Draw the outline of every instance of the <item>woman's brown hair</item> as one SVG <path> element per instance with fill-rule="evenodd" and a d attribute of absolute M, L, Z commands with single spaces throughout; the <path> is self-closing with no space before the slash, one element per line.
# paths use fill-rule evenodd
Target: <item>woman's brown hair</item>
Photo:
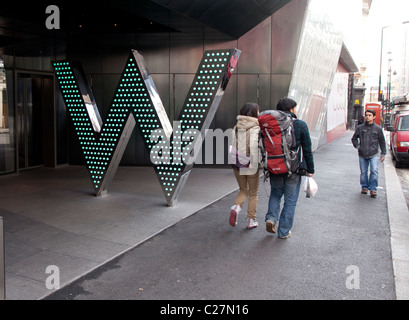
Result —
<path fill-rule="evenodd" d="M 258 116 L 259 110 L 260 108 L 258 104 L 256 103 L 250 102 L 246 102 L 248 103 L 244 104 L 240 111 L 240 115 L 249 116 L 257 118 Z"/>

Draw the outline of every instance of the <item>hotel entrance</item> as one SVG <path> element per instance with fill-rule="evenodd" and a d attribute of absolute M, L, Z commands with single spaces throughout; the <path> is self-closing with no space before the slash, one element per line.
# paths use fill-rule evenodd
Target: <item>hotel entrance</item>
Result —
<path fill-rule="evenodd" d="M 42 166 L 55 166 L 55 142 L 54 79 L 52 75 L 46 74 L 30 74 L 17 72 L 16 101 L 16 135 L 18 150 L 18 157 L 17 161 L 19 170 L 27 169 Z"/>

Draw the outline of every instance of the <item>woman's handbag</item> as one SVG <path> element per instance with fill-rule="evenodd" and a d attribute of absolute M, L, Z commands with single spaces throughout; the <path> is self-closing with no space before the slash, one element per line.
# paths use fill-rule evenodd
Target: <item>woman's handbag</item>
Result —
<path fill-rule="evenodd" d="M 233 145 L 230 146 L 229 155 L 230 153 L 230 162 L 233 168 L 236 169 L 247 168 L 250 166 L 251 160 L 250 156 L 247 156 L 250 152 L 249 148 L 246 148 L 247 154 L 245 155 L 239 152 L 238 149 L 238 138 L 237 140 L 238 130 L 236 126 L 235 131 L 236 135 L 235 136 L 236 143 L 235 146 Z M 246 134 L 246 138 L 248 141 L 249 137 L 249 130 L 247 130 Z"/>
<path fill-rule="evenodd" d="M 231 163 L 232 167 L 236 169 L 247 168 L 250 166 L 251 158 L 246 155 L 244 155 L 237 150 L 234 146 L 230 146 L 230 155 Z"/>

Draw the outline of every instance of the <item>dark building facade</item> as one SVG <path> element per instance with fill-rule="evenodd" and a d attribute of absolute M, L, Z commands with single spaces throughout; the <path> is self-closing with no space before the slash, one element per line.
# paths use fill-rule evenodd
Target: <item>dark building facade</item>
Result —
<path fill-rule="evenodd" d="M 209 50 L 235 48 L 241 50 L 240 59 L 210 128 L 225 130 L 234 126 L 239 108 L 247 101 L 257 102 L 263 110 L 274 108 L 278 99 L 288 95 L 299 103 L 299 114 L 310 126 L 314 149 L 327 142 L 327 133 L 331 131 L 331 140 L 346 130 L 347 100 L 343 100 L 349 91 L 340 91 L 342 110 L 330 106 L 329 102 L 338 100 L 330 97 L 334 79 L 348 88 L 348 74 L 358 70 L 326 14 L 321 0 L 222 1 L 157 0 L 125 1 L 57 1 L 52 4 L 45 1 L 38 1 L 32 4 L 7 4 L 0 14 L 0 82 L 1 86 L 0 159 L 0 174 L 17 173 L 22 170 L 39 166 L 82 165 L 84 161 L 74 129 L 58 91 L 51 61 L 65 59 L 81 62 L 103 120 L 111 104 L 114 93 L 131 49 L 139 50 L 145 59 L 169 118 L 172 123 L 178 116 L 204 51 Z M 121 160 L 121 165 L 151 165 L 149 155 L 145 149 L 139 130 L 134 130 Z M 333 109 L 332 119 L 328 127 L 328 111 Z"/>

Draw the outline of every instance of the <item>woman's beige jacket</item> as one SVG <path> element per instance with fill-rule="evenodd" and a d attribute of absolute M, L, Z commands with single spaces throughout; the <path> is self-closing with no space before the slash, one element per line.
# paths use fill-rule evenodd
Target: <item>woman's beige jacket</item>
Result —
<path fill-rule="evenodd" d="M 232 137 L 232 146 L 236 146 L 236 126 L 238 130 L 238 149 L 240 153 L 246 154 L 249 149 L 250 153 L 251 164 L 249 168 L 240 168 L 240 174 L 247 175 L 252 175 L 256 173 L 258 169 L 260 160 L 261 158 L 259 146 L 259 135 L 260 129 L 258 119 L 253 117 L 248 116 L 238 115 L 237 118 L 237 125 L 233 128 Z"/>

